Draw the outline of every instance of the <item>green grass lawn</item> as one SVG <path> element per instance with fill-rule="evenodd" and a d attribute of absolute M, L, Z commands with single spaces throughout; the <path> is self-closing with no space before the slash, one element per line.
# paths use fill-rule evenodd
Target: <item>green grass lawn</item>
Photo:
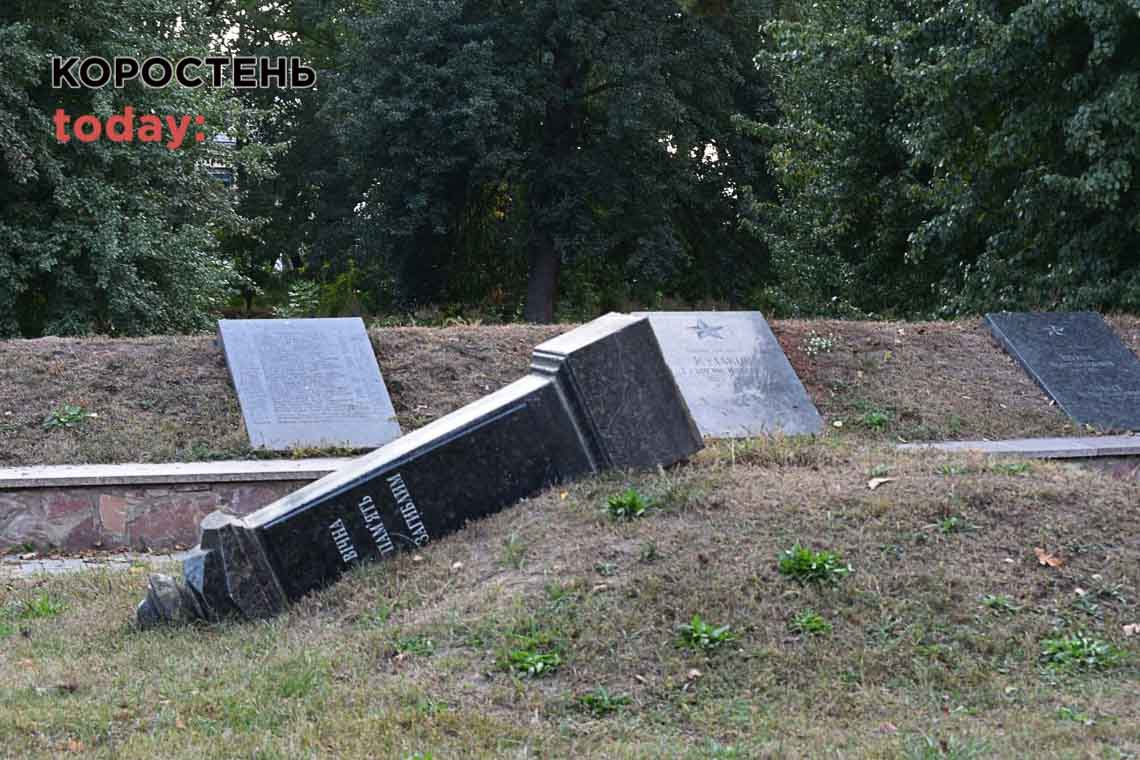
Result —
<path fill-rule="evenodd" d="M 831 439 L 717 445 L 684 467 L 657 474 L 606 476 L 554 489 L 409 556 L 361 569 L 273 621 L 139 633 L 128 623 L 146 585 L 143 573 L 97 573 L 14 582 L 0 597 L 0 756 L 270 757 L 900 757 L 1137 757 L 1140 752 L 1140 634 L 1129 636 L 1124 626 L 1140 623 L 1140 486 L 1063 464 L 993 465 L 977 457 L 901 454 L 878 444 Z M 1036 548 L 1062 564 L 1041 564 Z M 872 490 L 871 477 L 895 478 Z"/>

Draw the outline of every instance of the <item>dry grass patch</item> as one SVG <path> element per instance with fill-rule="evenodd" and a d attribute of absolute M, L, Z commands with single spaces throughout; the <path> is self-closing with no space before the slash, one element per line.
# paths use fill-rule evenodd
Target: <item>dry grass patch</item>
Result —
<path fill-rule="evenodd" d="M 773 322 L 773 328 L 791 362 L 829 425 L 841 422 L 840 434 L 875 440 L 928 440 L 1087 435 L 1050 402 L 1027 374 L 996 343 L 979 318 L 945 322 L 848 322 L 824 320 L 790 320 Z M 1107 320 L 1133 352 L 1140 352 L 1140 317 L 1112 316 Z M 812 334 L 832 337 L 830 350 L 812 350 Z"/>
<path fill-rule="evenodd" d="M 0 466 L 79 463 L 189 461 L 289 454 L 251 451 L 225 359 L 213 336 L 159 336 L 139 339 L 43 339 L 0 342 Z M 524 375 L 533 345 L 567 328 L 561 327 L 504 326 L 481 328 L 387 328 L 369 332 L 401 425 L 412 430 Z M 74 425 L 45 425 L 45 419 L 53 415 L 74 418 Z M 291 455 L 336 455 L 350 452 L 299 450 Z M 66 414 L 71 407 L 81 410 L 80 417 Z"/>
<path fill-rule="evenodd" d="M 47 339 L 0 342 L 0 466 L 135 461 L 181 461 L 266 455 L 250 450 L 222 352 L 211 335 L 133 339 Z M 829 436 L 859 441 L 959 439 L 1081 434 L 995 343 L 978 319 L 953 322 L 899 323 L 774 320 L 773 329 L 828 425 Z M 370 334 L 402 427 L 413 430 L 524 375 L 532 347 L 572 325 L 375 329 Z M 1140 348 L 1140 318 L 1115 316 L 1109 320 L 1133 351 Z M 45 418 L 55 413 L 68 417 L 66 404 L 79 408 L 84 416 L 71 424 L 45 428 Z M 826 351 L 811 343 L 811 334 L 830 336 Z M 295 456 L 346 452 L 298 451 Z"/>
<path fill-rule="evenodd" d="M 13 756 L 43 756 L 74 750 L 105 757 L 195 757 L 222 751 L 228 756 L 456 757 L 541 756 L 652 757 L 942 757 L 946 756 L 1125 757 L 1140 751 L 1137 648 L 1122 626 L 1140 621 L 1140 485 L 1061 465 L 1034 462 L 1028 470 L 994 470 L 982 459 L 912 454 L 846 441 L 820 455 L 766 453 L 751 459 L 718 449 L 685 468 L 647 475 L 611 474 L 547 492 L 414 554 L 362 569 L 271 622 L 137 634 L 125 624 L 144 586 L 141 574 L 88 575 L 13 584 L 3 604 L 16 606 L 45 594 L 63 606 L 49 617 L 16 619 L 0 650 L 0 736 Z M 793 545 L 837 552 L 855 571 L 832 584 L 801 584 L 778 572 L 777 557 Z M 1111 646 L 1119 657 L 1102 669 L 1056 666 L 1042 656 L 1046 642 L 1080 634 Z M 638 520 L 613 520 L 606 509 L 608 496 L 633 488 L 651 505 Z M 706 648 L 684 633 L 694 616 L 731 634 Z M 809 610 L 827 625 L 813 636 L 793 624 Z M 884 465 L 895 479 L 871 491 L 867 471 Z M 515 667 L 529 655 L 558 655 L 542 669 Z M 1064 560 L 1057 568 L 1041 564 L 1033 552 L 1039 546 Z"/>

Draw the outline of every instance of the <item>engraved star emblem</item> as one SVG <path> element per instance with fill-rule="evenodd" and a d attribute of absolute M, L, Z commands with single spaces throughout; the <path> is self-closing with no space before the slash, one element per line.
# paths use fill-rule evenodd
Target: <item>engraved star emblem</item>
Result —
<path fill-rule="evenodd" d="M 1065 327 L 1058 327 L 1054 325 L 1049 325 L 1047 329 L 1048 335 L 1053 336 L 1064 336 Z"/>
<path fill-rule="evenodd" d="M 688 328 L 696 331 L 698 339 L 702 339 L 709 337 L 722 340 L 725 338 L 719 333 L 724 329 L 724 325 L 718 326 L 711 325 L 702 320 L 698 320 L 697 324 Z"/>

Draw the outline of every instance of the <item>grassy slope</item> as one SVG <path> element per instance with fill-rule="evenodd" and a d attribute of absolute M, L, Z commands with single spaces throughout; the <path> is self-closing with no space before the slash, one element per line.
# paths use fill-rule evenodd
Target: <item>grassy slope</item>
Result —
<path fill-rule="evenodd" d="M 129 461 L 180 461 L 251 456 L 222 353 L 209 336 L 148 338 L 135 340 L 63 339 L 0 342 L 0 466 Z M 777 320 L 772 325 L 791 361 L 828 422 L 843 421 L 843 428 L 829 428 L 835 436 L 864 440 L 906 440 L 1080 434 L 1042 395 L 1029 378 L 996 346 L 978 320 L 944 323 L 881 323 Z M 372 331 L 373 342 L 402 425 L 411 430 L 525 374 L 531 347 L 565 327 L 498 326 L 494 327 L 397 328 Z M 43 417 L 64 402 L 81 404 L 99 416 L 74 429 L 43 430 Z M 1126 343 L 1140 352 L 1140 318 L 1117 317 L 1110 320 Z M 805 350 L 811 332 L 834 337 L 832 350 L 809 356 Z"/>
<path fill-rule="evenodd" d="M 0 621 L 0 755 L 43 756 L 81 752 L 104 757 L 455 757 L 1134 757 L 1140 750 L 1140 676 L 1136 637 L 1126 637 L 1122 625 L 1140 622 L 1140 485 L 1054 463 L 994 467 L 972 457 L 901 454 L 874 442 L 832 439 L 721 446 L 668 473 L 606 476 L 545 493 L 412 555 L 361 570 L 272 622 L 140 634 L 126 624 L 144 586 L 143 574 L 89 575 L 16 584 L 4 593 Z M 834 588 L 803 587 L 776 572 L 776 556 L 796 542 L 838 551 L 856 570 Z M 1043 639 L 1083 631 L 1124 651 L 1114 668 L 1088 672 L 1049 670 L 1038 661 Z M 708 655 L 677 645 L 677 627 L 695 614 L 730 627 L 737 639 Z M 562 666 L 549 676 L 533 679 L 503 670 L 502 658 L 528 644 L 561 654 Z M 614 522 L 601 511 L 607 497 L 632 484 L 658 505 L 638 521 Z M 598 687 L 631 699 L 615 713 L 599 718 L 580 708 L 575 697 Z M 789 620 L 811 608 L 834 626 L 829 636 L 807 637 L 791 632 Z M 982 598 L 1005 593 L 1016 611 L 992 611 Z M 1059 569 L 1038 564 L 1034 546 L 1065 558 Z M 866 478 L 885 473 L 898 479 L 870 491 Z"/>

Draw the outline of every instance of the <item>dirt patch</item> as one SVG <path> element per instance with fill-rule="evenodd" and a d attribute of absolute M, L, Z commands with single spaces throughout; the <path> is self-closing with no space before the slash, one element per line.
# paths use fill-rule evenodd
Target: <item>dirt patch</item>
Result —
<path fill-rule="evenodd" d="M 46 339 L 0 342 L 0 465 L 186 461 L 253 456 L 238 404 L 223 353 L 212 336 L 163 336 L 140 339 Z M 506 326 L 502 327 L 394 328 L 373 330 L 369 333 L 403 429 L 412 430 L 522 376 L 527 370 L 531 347 L 568 328 L 564 327 Z M 74 404 L 96 415 L 68 428 L 44 429 L 44 418 L 64 404 Z"/>
<path fill-rule="evenodd" d="M 792 364 L 832 429 L 863 437 L 905 441 L 988 439 L 1047 436 L 1086 435 L 1097 431 L 1082 429 L 1055 406 L 1021 367 L 1000 348 L 979 318 L 949 322 L 849 322 L 818 320 L 780 320 L 771 325 Z M 1134 353 L 1140 351 L 1140 317 L 1116 316 L 1107 319 Z M 809 343 L 813 334 L 832 341 L 831 349 L 809 353 Z"/>
<path fill-rule="evenodd" d="M 188 461 L 207 459 L 320 454 L 311 450 L 275 454 L 251 451 L 223 354 L 211 336 L 161 337 L 138 339 L 46 339 L 0 342 L 0 466 L 74 463 Z M 873 440 L 930 440 L 1086 434 L 1046 399 L 1030 378 L 998 347 L 979 320 L 917 323 L 788 320 L 773 322 L 772 328 L 826 421 L 828 435 Z M 526 374 L 532 347 L 571 326 L 508 326 L 376 329 L 370 334 L 401 425 L 411 431 Z M 69 428 L 44 429 L 44 418 L 66 402 L 98 415 Z M 1140 349 L 1140 318 L 1112 316 L 1109 320 L 1133 351 Z M 813 331 L 829 347 L 809 351 Z"/>

